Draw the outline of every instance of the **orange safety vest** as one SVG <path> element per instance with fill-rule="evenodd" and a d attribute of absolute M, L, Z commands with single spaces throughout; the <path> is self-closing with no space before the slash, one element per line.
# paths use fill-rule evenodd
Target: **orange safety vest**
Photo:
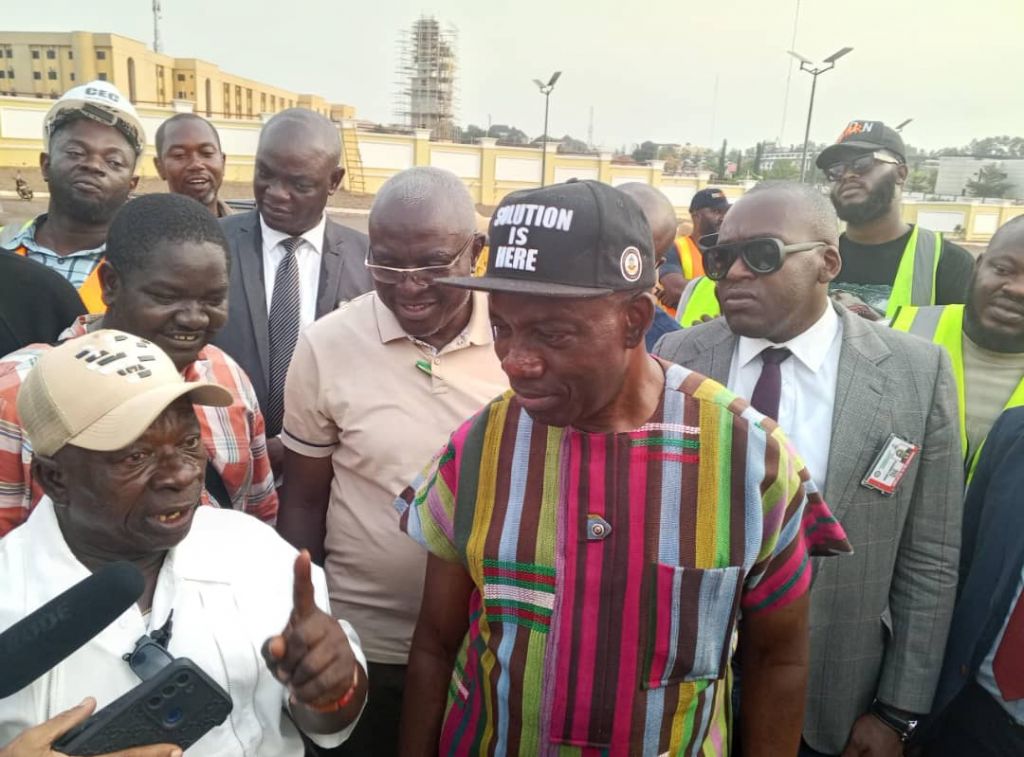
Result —
<path fill-rule="evenodd" d="M 103 263 L 103 257 L 90 273 L 77 291 L 89 314 L 101 314 L 106 312 L 106 306 L 102 297 L 102 288 L 99 276 L 99 270 Z M 19 255 L 27 257 L 28 250 L 24 245 L 20 245 L 14 252 Z"/>
<path fill-rule="evenodd" d="M 698 246 L 689 236 L 676 238 L 674 243 L 678 254 L 682 270 L 682 276 L 687 281 L 703 276 L 704 272 L 702 255 Z M 660 307 L 675 320 L 678 316 L 677 309 L 659 303 Z"/>

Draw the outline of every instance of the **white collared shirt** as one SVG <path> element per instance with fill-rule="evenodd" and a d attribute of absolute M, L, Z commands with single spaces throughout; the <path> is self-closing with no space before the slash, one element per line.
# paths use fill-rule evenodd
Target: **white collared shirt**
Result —
<path fill-rule="evenodd" d="M 141 682 L 122 658 L 148 630 L 162 628 L 173 608 L 173 628 L 168 650 L 176 657 L 188 657 L 230 694 L 234 707 L 227 720 L 202 737 L 188 752 L 190 757 L 245 755 L 252 757 L 301 757 L 305 751 L 298 731 L 285 712 L 289 692 L 269 672 L 260 653 L 265 639 L 282 631 L 292 610 L 294 549 L 261 521 L 237 511 L 202 506 L 196 511 L 190 532 L 165 558 L 158 577 L 148 624 L 136 604 L 69 657 L 16 694 L 0 700 L 0 744 L 6 744 L 25 729 L 37 725 L 80 702 L 85 696 L 95 696 L 100 709 Z M 89 570 L 76 559 L 63 537 L 51 501 L 45 496 L 24 524 L 0 541 L 0 632 L 89 575 Z M 323 570 L 313 565 L 312 577 L 317 606 L 329 613 L 330 609 Z M 355 724 L 337 734 L 310 736 L 316 743 L 328 749 L 342 743 Z M 358 637 L 348 622 L 340 621 L 358 662 L 367 667 Z"/>
<path fill-rule="evenodd" d="M 750 398 L 760 376 L 763 363 L 760 355 L 767 348 L 788 348 L 793 355 L 781 364 L 782 382 L 778 422 L 797 450 L 820 491 L 825 491 L 842 335 L 842 323 L 831 303 L 827 303 L 824 312 L 815 324 L 791 340 L 777 344 L 762 338 L 754 339 L 740 336 L 734 352 L 729 375 L 728 388 L 742 397 Z"/>
<path fill-rule="evenodd" d="M 300 327 L 304 328 L 316 319 L 316 303 L 318 294 L 322 255 L 325 242 L 326 214 L 324 214 L 318 224 L 301 235 L 302 241 L 295 250 L 299 274 L 300 302 Z M 284 258 L 285 249 L 281 243 L 290 238 L 289 234 L 270 228 L 260 215 L 263 250 L 263 265 L 267 311 L 269 316 L 278 266 Z"/>

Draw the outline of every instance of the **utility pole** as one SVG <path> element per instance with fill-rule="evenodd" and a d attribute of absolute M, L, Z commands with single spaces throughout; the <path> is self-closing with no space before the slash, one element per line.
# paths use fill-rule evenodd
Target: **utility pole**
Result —
<path fill-rule="evenodd" d="M 546 182 L 546 145 L 548 138 L 548 133 L 549 99 L 555 84 L 561 75 L 561 71 L 556 71 L 546 84 L 536 79 L 532 80 L 538 86 L 539 90 L 545 97 L 544 127 L 541 146 L 542 150 L 542 164 L 541 187 L 545 186 Z"/>
<path fill-rule="evenodd" d="M 153 51 L 158 53 L 162 52 L 162 45 L 160 33 L 161 7 L 160 0 L 152 0 L 153 26 Z"/>
<path fill-rule="evenodd" d="M 800 183 L 804 182 L 806 173 L 807 155 L 809 143 L 809 135 L 812 119 L 817 77 L 825 72 L 834 68 L 837 60 L 852 51 L 853 47 L 844 47 L 823 60 L 826 66 L 816 67 L 812 61 L 793 51 L 787 51 L 791 56 L 800 61 L 800 70 L 812 74 L 812 85 L 800 167 Z"/>

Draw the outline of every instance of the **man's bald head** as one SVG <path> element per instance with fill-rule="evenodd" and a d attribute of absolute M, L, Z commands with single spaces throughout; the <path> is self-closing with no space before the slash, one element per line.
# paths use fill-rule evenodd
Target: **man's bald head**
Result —
<path fill-rule="evenodd" d="M 641 208 L 651 228 L 655 247 L 655 254 L 660 258 L 674 241 L 677 234 L 678 220 L 674 208 L 668 198 L 660 191 L 647 184 L 639 182 L 630 182 L 617 187 L 617 189 L 631 197 Z"/>
<path fill-rule="evenodd" d="M 275 115 L 267 122 L 260 133 L 258 151 L 265 143 L 282 141 L 301 140 L 302 144 L 323 151 L 335 167 L 341 162 L 341 143 L 338 128 L 329 120 L 322 115 L 304 108 L 289 108 Z"/>
<path fill-rule="evenodd" d="M 1019 216 L 1012 219 L 999 228 L 992 237 L 988 246 L 988 251 L 993 252 L 1000 251 L 1009 247 L 1024 248 L 1024 216 Z"/>
<path fill-rule="evenodd" d="M 828 197 L 812 186 L 789 181 L 764 181 L 754 186 L 744 197 L 756 196 L 778 200 L 787 217 L 791 218 L 806 226 L 813 239 L 822 241 L 838 246 L 838 219 L 835 209 Z M 744 202 L 742 197 L 738 202 Z"/>
<path fill-rule="evenodd" d="M 464 232 L 469 235 L 477 228 L 477 218 L 473 200 L 463 182 L 452 172 L 434 167 L 418 167 L 405 170 L 395 175 L 385 182 L 377 193 L 370 212 L 369 223 L 371 227 L 384 223 L 391 223 L 393 219 L 407 215 L 415 209 L 444 217 L 446 226 L 450 227 L 453 233 Z"/>

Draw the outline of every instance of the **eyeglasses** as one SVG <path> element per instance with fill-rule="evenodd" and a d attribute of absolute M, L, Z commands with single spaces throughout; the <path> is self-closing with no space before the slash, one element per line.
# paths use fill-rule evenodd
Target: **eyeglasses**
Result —
<path fill-rule="evenodd" d="M 852 160 L 837 162 L 824 169 L 825 176 L 832 182 L 838 181 L 849 171 L 857 175 L 864 175 L 877 163 L 885 163 L 898 165 L 903 162 L 884 152 L 878 151 L 871 153 L 863 154 Z"/>
<path fill-rule="evenodd" d="M 718 233 L 701 237 L 699 244 L 701 248 L 705 273 L 710 280 L 717 281 L 724 279 L 737 259 L 741 258 L 748 269 L 756 275 L 768 275 L 781 269 L 786 256 L 792 253 L 812 250 L 827 245 L 825 241 L 815 241 L 791 244 L 788 245 L 776 238 L 765 237 L 724 244 L 717 244 Z"/>
<path fill-rule="evenodd" d="M 380 265 L 371 263 L 370 259 L 373 253 L 372 249 L 368 250 L 364 263 L 374 280 L 387 284 L 397 284 L 408 278 L 419 285 L 431 285 L 438 278 L 447 276 L 476 238 L 474 233 L 463 245 L 448 264 L 410 268 L 399 268 Z"/>

